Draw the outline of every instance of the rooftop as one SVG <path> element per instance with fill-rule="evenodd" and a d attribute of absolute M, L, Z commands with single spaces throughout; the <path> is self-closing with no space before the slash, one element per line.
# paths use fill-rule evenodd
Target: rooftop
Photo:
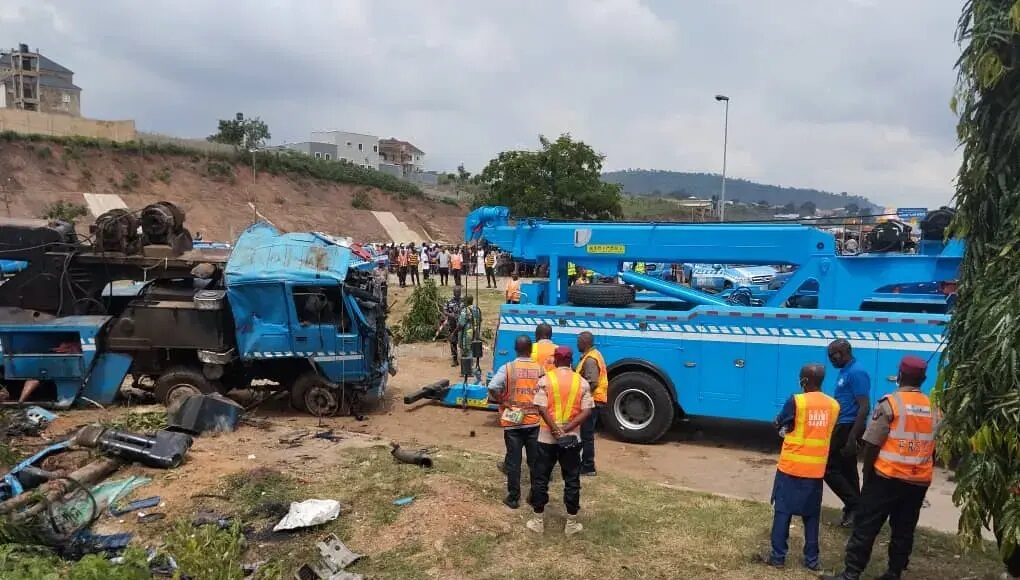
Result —
<path fill-rule="evenodd" d="M 42 54 L 38 54 L 39 58 L 39 67 L 41 71 L 52 72 L 66 74 L 73 74 L 73 71 L 59 64 Z M 9 51 L 0 51 L 0 65 L 11 67 L 12 63 L 10 58 L 11 52 Z"/>

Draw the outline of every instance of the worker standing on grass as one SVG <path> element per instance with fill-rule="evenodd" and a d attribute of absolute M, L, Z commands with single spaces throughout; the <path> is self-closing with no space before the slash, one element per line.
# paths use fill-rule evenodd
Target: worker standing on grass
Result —
<path fill-rule="evenodd" d="M 410 275 L 412 287 L 420 284 L 419 271 L 419 261 L 420 259 L 418 251 L 412 242 L 409 249 L 408 258 L 408 271 Z"/>
<path fill-rule="evenodd" d="M 511 276 L 510 280 L 508 280 L 505 291 L 506 304 L 519 304 L 521 297 L 521 283 L 515 270 Z"/>
<path fill-rule="evenodd" d="M 438 270 L 441 284 L 444 286 L 448 285 L 450 264 L 450 254 L 445 245 L 438 254 Z"/>
<path fill-rule="evenodd" d="M 840 413 L 830 446 L 825 481 L 844 504 L 841 527 L 852 527 L 855 510 L 860 499 L 860 489 L 857 460 L 858 442 L 864 432 L 870 407 L 870 376 L 853 358 L 850 343 L 844 339 L 837 339 L 829 344 L 827 352 L 829 360 L 839 371 L 833 396 L 840 405 Z"/>
<path fill-rule="evenodd" d="M 463 265 L 463 254 L 459 248 L 455 248 L 454 252 L 450 256 L 450 265 L 454 281 L 454 286 L 461 286 L 461 280 Z"/>
<path fill-rule="evenodd" d="M 541 365 L 546 372 L 552 371 L 555 367 L 553 355 L 557 345 L 551 341 L 552 331 L 552 326 L 546 323 L 541 323 L 536 326 L 535 335 L 536 342 L 532 345 L 532 359 Z"/>
<path fill-rule="evenodd" d="M 447 339 L 449 343 L 452 359 L 451 366 L 459 366 L 458 347 L 459 342 L 458 327 L 459 317 L 463 306 L 463 302 L 461 297 L 462 291 L 460 286 L 454 286 L 452 296 L 444 306 L 441 313 L 442 319 L 434 340 L 444 329 L 447 333 Z"/>
<path fill-rule="evenodd" d="M 597 472 L 595 466 L 595 433 L 599 416 L 607 401 L 608 381 L 608 374 L 605 360 L 601 354 L 594 346 L 594 335 L 590 332 L 586 331 L 579 334 L 577 340 L 577 348 L 582 355 L 576 370 L 592 387 L 592 397 L 595 404 L 589 417 L 581 427 L 582 451 L 582 459 L 580 471 L 581 476 L 595 476 Z"/>
<path fill-rule="evenodd" d="M 463 306 L 458 317 L 457 330 L 459 338 L 459 343 L 460 353 L 462 357 L 471 356 L 471 346 L 472 342 L 480 338 L 481 316 L 481 311 L 474 303 L 474 297 L 469 295 L 464 298 Z M 480 374 L 476 363 L 476 376 L 480 379 Z"/>
<path fill-rule="evenodd" d="M 798 515 L 802 518 L 805 536 L 803 565 L 811 571 L 821 570 L 819 559 L 819 534 L 823 483 L 831 438 L 841 408 L 837 401 L 821 392 L 821 386 L 826 372 L 822 364 L 808 364 L 801 368 L 799 378 L 802 392 L 788 398 L 775 422 L 783 442 L 774 482 L 772 497 L 774 516 L 771 533 L 771 551 L 761 557 L 765 564 L 777 567 L 784 566 L 788 548 L 789 529 L 793 516 Z"/>
<path fill-rule="evenodd" d="M 408 257 L 406 249 L 401 245 L 397 255 L 397 268 L 399 287 L 402 288 L 406 287 L 406 282 L 408 266 Z"/>
<path fill-rule="evenodd" d="M 582 532 L 583 526 L 576 518 L 579 512 L 581 487 L 580 478 L 580 426 L 586 421 L 594 406 L 588 382 L 571 368 L 573 351 L 567 347 L 557 347 L 554 352 L 555 369 L 545 374 L 538 382 L 533 402 L 543 419 L 538 437 L 539 457 L 532 475 L 530 501 L 535 516 L 526 523 L 527 528 L 537 533 L 544 533 L 544 511 L 549 499 L 548 490 L 550 478 L 555 465 L 559 463 L 564 483 L 564 502 L 567 514 L 564 532 L 567 536 Z"/>
<path fill-rule="evenodd" d="M 422 279 L 428 280 L 430 276 L 430 262 L 431 262 L 428 248 L 423 244 L 419 258 L 422 272 Z"/>
<path fill-rule="evenodd" d="M 500 367 L 490 381 L 488 387 L 491 397 L 499 402 L 499 422 L 503 432 L 506 450 L 503 469 L 507 477 L 507 494 L 503 503 L 512 509 L 519 509 L 522 449 L 526 454 L 529 474 L 533 474 L 538 455 L 538 443 L 540 415 L 533 403 L 538 381 L 545 371 L 530 358 L 532 340 L 525 335 L 519 335 L 515 341 L 516 359 Z"/>
<path fill-rule="evenodd" d="M 496 260 L 496 251 L 491 249 L 484 255 L 484 265 L 486 277 L 486 288 L 498 288 L 498 286 L 495 272 Z"/>
<path fill-rule="evenodd" d="M 919 388 L 926 378 L 927 362 L 917 356 L 909 355 L 902 358 L 899 366 L 896 391 L 880 399 L 864 436 L 864 485 L 852 532 L 846 546 L 845 569 L 840 575 L 822 577 L 829 580 L 858 580 L 869 562 L 875 539 L 888 518 L 890 528 L 887 570 L 879 580 L 898 580 L 908 565 L 920 511 L 933 477 L 935 446 L 934 440 L 940 418 L 939 412 Z"/>

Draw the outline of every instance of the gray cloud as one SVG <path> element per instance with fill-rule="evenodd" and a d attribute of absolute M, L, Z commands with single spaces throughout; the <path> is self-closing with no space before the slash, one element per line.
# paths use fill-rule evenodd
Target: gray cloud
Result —
<path fill-rule="evenodd" d="M 285 2 L 111 1 L 79 3 L 39 0 L 8 0 L 0 18 L 0 35 L 10 45 L 26 41 L 75 71 L 87 116 L 136 119 L 140 128 L 183 136 L 203 137 L 235 110 L 262 116 L 271 126 L 275 142 L 303 139 L 313 129 L 338 128 L 409 139 L 427 151 L 431 168 L 450 169 L 462 162 L 475 171 L 501 150 L 536 146 L 536 135 L 569 132 L 607 154 L 607 167 L 717 171 L 721 164 L 722 108 L 711 96 L 721 91 L 731 96 L 730 175 L 776 183 L 861 193 L 884 205 L 936 205 L 948 201 L 958 161 L 953 118 L 948 108 L 958 50 L 952 40 L 960 3 L 948 0 L 787 0 L 783 2 L 630 0 L 372 2 L 367 0 Z"/>

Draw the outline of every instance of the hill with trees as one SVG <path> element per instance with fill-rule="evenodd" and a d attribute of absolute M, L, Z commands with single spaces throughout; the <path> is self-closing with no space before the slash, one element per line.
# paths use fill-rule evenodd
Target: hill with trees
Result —
<path fill-rule="evenodd" d="M 709 199 L 719 194 L 721 178 L 719 174 L 635 169 L 620 171 L 602 173 L 602 181 L 621 185 L 625 193 L 633 195 L 645 195 L 657 197 L 693 197 Z M 865 197 L 844 192 L 836 193 L 807 188 L 788 187 L 764 184 L 727 177 L 726 200 L 741 201 L 750 204 L 767 204 L 773 206 L 787 206 L 791 204 L 797 208 L 809 203 L 819 209 L 831 209 L 855 206 L 864 212 L 878 207 Z"/>

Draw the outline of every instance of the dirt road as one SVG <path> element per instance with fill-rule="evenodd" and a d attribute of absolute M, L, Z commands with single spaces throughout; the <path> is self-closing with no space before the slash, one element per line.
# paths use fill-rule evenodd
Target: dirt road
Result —
<path fill-rule="evenodd" d="M 679 425 L 657 444 L 649 445 L 626 444 L 603 437 L 597 442 L 597 469 L 648 479 L 663 484 L 767 502 L 770 497 L 779 444 L 778 438 L 770 425 L 701 420 Z M 362 421 L 347 418 L 337 420 L 348 428 L 396 440 L 414 440 L 427 445 L 440 444 L 496 453 L 503 452 L 503 441 L 493 413 L 450 409 L 426 402 L 405 406 L 402 401 L 402 394 L 441 377 L 453 378 L 445 343 L 400 345 L 397 352 L 402 371 L 390 382 L 392 389 L 384 404 Z M 927 497 L 927 504 L 921 515 L 920 525 L 946 532 L 955 532 L 959 513 L 951 501 L 953 484 L 947 480 L 947 472 L 939 471 Z M 824 504 L 835 507 L 840 506 L 838 499 L 826 488 Z"/>

